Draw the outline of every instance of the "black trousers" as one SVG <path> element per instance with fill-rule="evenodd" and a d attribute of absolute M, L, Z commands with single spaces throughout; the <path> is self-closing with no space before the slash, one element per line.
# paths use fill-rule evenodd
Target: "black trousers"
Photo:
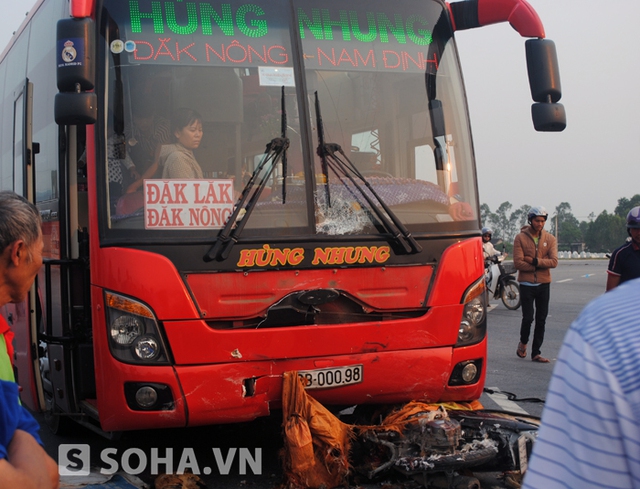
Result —
<path fill-rule="evenodd" d="M 520 333 L 520 342 L 526 345 L 529 341 L 530 331 L 535 316 L 535 323 L 531 353 L 532 358 L 540 354 L 540 349 L 544 339 L 545 326 L 549 308 L 550 292 L 550 284 L 546 283 L 535 286 L 531 286 L 520 284 L 520 292 L 522 311 L 522 319 Z"/>

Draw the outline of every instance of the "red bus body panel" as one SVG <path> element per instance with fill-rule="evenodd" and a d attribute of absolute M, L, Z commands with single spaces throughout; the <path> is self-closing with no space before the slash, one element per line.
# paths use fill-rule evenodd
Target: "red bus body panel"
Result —
<path fill-rule="evenodd" d="M 486 340 L 468 347 L 454 349 L 463 307 L 460 302 L 466 289 L 482 274 L 481 244 L 477 238 L 455 244 L 445 251 L 428 294 L 433 267 L 428 266 L 308 270 L 190 274 L 185 277 L 189 287 L 169 260 L 154 253 L 123 248 L 103 248 L 98 250 L 100 258 L 93 261 L 94 342 L 98 398 L 101 426 L 106 431 L 196 425 L 248 421 L 280 407 L 282 372 L 362 364 L 364 369 L 363 383 L 312 391 L 312 395 L 322 402 L 333 404 L 386 403 L 419 399 L 427 401 L 472 400 L 480 397 L 484 384 L 484 367 L 480 381 L 469 386 L 447 386 L 453 366 L 462 361 L 486 358 Z M 419 317 L 387 321 L 258 329 L 215 329 L 206 323 L 211 319 L 254 315 L 292 291 L 332 286 L 347 291 L 360 300 L 381 309 L 416 308 L 429 296 L 429 309 Z M 142 300 L 152 308 L 161 322 L 174 365 L 165 367 L 126 365 L 114 359 L 109 351 L 103 301 L 104 288 Z M 132 381 L 162 383 L 169 385 L 176 402 L 175 410 L 145 412 L 128 409 L 124 396 L 123 383 Z M 200 316 L 191 294 L 207 315 Z M 232 290 L 247 290 L 245 298 Z"/>
<path fill-rule="evenodd" d="M 431 266 L 410 266 L 404 267 L 352 268 L 317 269 L 301 271 L 297 270 L 263 271 L 252 273 L 226 273 L 192 274 L 187 275 L 187 282 L 204 316 L 208 318 L 233 318 L 254 317 L 290 293 L 296 291 L 331 288 L 345 291 L 368 306 L 375 309 L 413 309 L 424 307 L 425 300 L 433 269 Z"/>
<path fill-rule="evenodd" d="M 352 323 L 340 325 L 304 326 L 256 330 L 228 331 L 214 330 L 202 321 L 165 322 L 164 326 L 176 365 L 200 365 L 204 364 L 253 361 L 262 361 L 266 359 L 283 359 L 337 356 L 358 353 L 377 353 L 428 348 L 451 347 L 456 341 L 462 309 L 460 305 L 437 307 L 422 317 L 404 320 L 370 323 Z"/>
<path fill-rule="evenodd" d="M 481 237 L 462 241 L 444 251 L 437 269 L 436 278 L 427 303 L 428 306 L 434 306 L 460 303 L 467 288 L 480 277 L 484 275 L 484 261 L 482 251 Z"/>
<path fill-rule="evenodd" d="M 77 18 L 82 18 L 87 17 L 91 15 L 93 11 L 95 0 L 70 0 L 70 16 Z"/>

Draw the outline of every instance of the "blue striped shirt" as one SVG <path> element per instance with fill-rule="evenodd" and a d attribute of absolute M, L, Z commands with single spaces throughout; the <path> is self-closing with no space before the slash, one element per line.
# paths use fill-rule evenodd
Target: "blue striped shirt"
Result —
<path fill-rule="evenodd" d="M 640 488 L 640 278 L 622 285 L 591 302 L 571 326 L 565 338 L 551 380 L 538 436 L 522 489 L 585 488 Z"/>

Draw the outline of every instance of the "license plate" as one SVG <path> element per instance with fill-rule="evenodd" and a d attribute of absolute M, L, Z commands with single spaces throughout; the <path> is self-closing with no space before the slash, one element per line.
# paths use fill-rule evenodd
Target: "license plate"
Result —
<path fill-rule="evenodd" d="M 317 389 L 337 387 L 347 385 L 361 383 L 363 380 L 363 365 L 350 365 L 350 366 L 331 368 L 303 371 L 299 371 L 298 374 L 302 379 L 306 389 Z"/>

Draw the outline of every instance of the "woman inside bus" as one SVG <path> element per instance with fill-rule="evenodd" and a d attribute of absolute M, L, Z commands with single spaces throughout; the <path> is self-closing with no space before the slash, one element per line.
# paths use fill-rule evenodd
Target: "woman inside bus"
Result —
<path fill-rule="evenodd" d="M 160 165 L 162 169 L 162 179 L 203 179 L 203 172 L 192 151 L 199 147 L 203 135 L 202 124 L 202 118 L 199 113 L 194 110 L 186 108 L 175 109 L 171 122 L 171 129 L 176 139 L 176 143 L 162 146 L 160 154 Z"/>

